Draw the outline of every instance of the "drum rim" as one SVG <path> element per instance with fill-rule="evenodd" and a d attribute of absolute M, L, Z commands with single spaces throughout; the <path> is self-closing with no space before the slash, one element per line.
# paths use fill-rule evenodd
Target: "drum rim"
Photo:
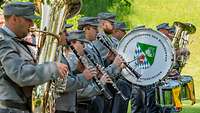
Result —
<path fill-rule="evenodd" d="M 160 32 L 154 30 L 150 28 L 142 28 L 138 29 L 135 29 L 131 30 L 121 39 L 117 48 L 117 50 L 119 50 L 120 44 L 124 41 L 126 37 L 132 34 L 132 33 L 146 30 L 147 31 L 154 32 L 159 35 L 166 41 L 168 46 L 172 49 L 170 53 L 172 56 L 172 60 L 171 58 L 172 62 L 170 67 L 169 65 L 169 69 L 167 73 L 160 79 L 160 78 L 156 81 L 155 81 L 152 83 L 147 84 L 137 83 L 136 81 L 136 83 L 128 79 L 127 78 L 127 77 L 122 74 L 124 77 L 126 79 L 130 82 L 134 84 L 143 86 L 155 84 L 155 83 L 160 81 L 161 80 L 165 78 L 168 73 L 172 68 L 174 63 L 175 63 L 175 56 L 176 58 L 175 53 L 175 51 L 173 46 L 169 38 Z"/>

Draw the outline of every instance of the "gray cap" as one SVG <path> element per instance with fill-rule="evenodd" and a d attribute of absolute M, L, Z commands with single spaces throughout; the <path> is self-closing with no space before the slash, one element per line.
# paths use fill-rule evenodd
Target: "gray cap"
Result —
<path fill-rule="evenodd" d="M 77 30 L 69 32 L 68 37 L 67 35 L 67 39 L 68 41 L 77 40 L 79 41 L 88 43 L 88 42 L 85 38 L 85 36 L 84 31 L 80 30 Z"/>
<path fill-rule="evenodd" d="M 163 24 L 158 24 L 160 25 L 156 26 L 157 30 L 164 29 L 169 30 L 170 28 L 168 23 L 161 23 Z"/>
<path fill-rule="evenodd" d="M 65 29 L 73 27 L 73 24 L 66 24 L 68 23 L 64 24 L 64 28 L 67 28 Z"/>
<path fill-rule="evenodd" d="M 129 28 L 127 28 L 126 24 L 123 22 L 115 22 L 114 24 L 114 28 L 117 29 L 127 31 L 125 30 L 129 30 Z"/>
<path fill-rule="evenodd" d="M 161 24 L 155 27 L 157 27 L 157 30 L 163 29 L 167 30 L 171 33 L 175 33 L 175 27 L 172 26 L 171 28 L 168 23 L 163 23 Z"/>
<path fill-rule="evenodd" d="M 97 17 L 83 17 L 79 19 L 78 22 L 78 29 L 81 30 L 82 30 L 85 25 L 89 25 L 93 26 L 98 27 L 99 24 L 98 19 Z"/>
<path fill-rule="evenodd" d="M 175 27 L 171 27 L 169 30 L 170 33 L 175 33 Z"/>
<path fill-rule="evenodd" d="M 12 15 L 21 16 L 25 18 L 33 20 L 34 19 L 39 19 L 40 17 L 35 15 L 35 7 L 33 3 L 31 2 L 13 2 L 15 3 L 10 3 L 5 5 L 3 8 L 3 14 L 6 15 Z"/>
<path fill-rule="evenodd" d="M 115 21 L 116 15 L 115 15 L 111 13 L 106 12 L 102 12 L 98 14 L 98 19 L 101 20 L 107 20 L 114 23 Z"/>

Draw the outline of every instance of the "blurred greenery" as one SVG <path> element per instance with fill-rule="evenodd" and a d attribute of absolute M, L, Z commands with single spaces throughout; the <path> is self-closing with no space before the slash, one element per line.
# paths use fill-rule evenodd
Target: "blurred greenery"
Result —
<path fill-rule="evenodd" d="M 116 14 L 117 16 L 117 20 L 126 22 L 127 25 L 131 28 L 132 28 L 139 25 L 144 25 L 151 28 L 155 29 L 155 26 L 161 23 L 166 22 L 170 23 L 170 25 L 172 25 L 174 21 L 188 22 L 192 23 L 196 26 L 197 30 L 195 34 L 190 37 L 190 42 L 189 46 L 191 53 L 191 55 L 187 65 L 185 67 L 183 71 L 183 74 L 188 74 L 193 76 L 195 84 L 196 96 L 197 102 L 195 105 L 191 106 L 189 101 L 185 101 L 183 102 L 184 106 L 182 107 L 184 107 L 181 113 L 200 113 L 200 106 L 199 102 L 200 98 L 200 89 L 197 88 L 200 87 L 200 57 L 199 59 L 200 52 L 199 47 L 200 49 L 200 39 L 199 35 L 200 35 L 199 29 L 200 23 L 200 18 L 199 14 L 200 10 L 200 4 L 199 0 L 83 0 L 83 5 L 80 14 L 71 19 L 67 20 L 68 23 L 73 23 L 74 25 L 74 29 L 78 28 L 77 27 L 77 20 L 82 16 L 95 16 L 100 12 L 111 12 Z M 30 1 L 28 0 L 14 0 L 17 1 Z"/>

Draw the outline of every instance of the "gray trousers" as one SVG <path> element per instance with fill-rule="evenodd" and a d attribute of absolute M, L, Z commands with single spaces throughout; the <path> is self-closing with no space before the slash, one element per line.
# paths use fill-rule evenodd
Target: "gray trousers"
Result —
<path fill-rule="evenodd" d="M 77 103 L 77 113 L 102 113 L 103 112 L 104 98 L 105 97 L 99 96 L 95 96 L 97 97 L 88 101 L 80 102 Z"/>
<path fill-rule="evenodd" d="M 124 95 L 127 99 L 128 97 L 128 100 L 124 100 L 120 95 L 116 94 L 114 96 L 112 111 L 112 113 L 127 113 L 128 105 L 129 100 L 131 96 L 131 83 L 129 83 L 129 82 L 125 80 L 119 79 L 116 83 L 117 86 Z"/>
<path fill-rule="evenodd" d="M 159 113 L 159 110 L 156 104 L 155 95 L 155 87 L 153 85 L 142 87 L 144 86 L 134 86 L 133 84 L 132 91 L 131 107 L 131 113 Z"/>

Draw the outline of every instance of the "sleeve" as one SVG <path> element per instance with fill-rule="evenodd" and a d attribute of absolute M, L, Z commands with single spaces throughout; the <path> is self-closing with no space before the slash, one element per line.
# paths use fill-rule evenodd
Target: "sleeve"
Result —
<path fill-rule="evenodd" d="M 76 56 L 74 55 L 76 54 L 71 53 L 70 55 L 69 53 L 68 59 L 67 57 L 69 64 L 69 65 L 71 69 L 71 71 L 75 71 L 77 67 L 78 63 L 78 60 Z"/>
<path fill-rule="evenodd" d="M 82 75 L 84 74 L 77 74 L 76 76 L 72 75 L 67 76 L 67 80 L 66 78 L 67 82 L 66 80 L 67 85 L 66 83 L 66 88 L 65 92 L 76 91 L 78 89 L 80 89 L 86 87 L 89 83 L 89 81 L 85 79 L 86 78 Z"/>
<path fill-rule="evenodd" d="M 119 77 L 117 76 L 121 73 L 121 69 L 114 64 L 110 64 L 109 66 L 105 68 L 105 70 L 107 73 L 108 74 L 113 77 L 116 78 L 114 77 Z"/>
<path fill-rule="evenodd" d="M 52 79 L 56 79 L 58 76 L 58 71 L 57 67 L 55 63 L 47 63 L 35 65 L 31 61 L 24 58 L 20 56 L 20 54 L 17 50 L 15 46 L 10 42 L 4 40 L 0 40 L 0 58 L 2 65 L 3 66 L 8 77 L 17 84 L 22 87 L 25 86 L 39 85 Z"/>
<path fill-rule="evenodd" d="M 93 83 L 91 83 L 85 88 L 81 89 L 77 91 L 77 97 L 80 98 L 90 98 L 97 95 L 101 94 L 101 92 L 99 88 L 97 87 L 98 86 Z"/>

